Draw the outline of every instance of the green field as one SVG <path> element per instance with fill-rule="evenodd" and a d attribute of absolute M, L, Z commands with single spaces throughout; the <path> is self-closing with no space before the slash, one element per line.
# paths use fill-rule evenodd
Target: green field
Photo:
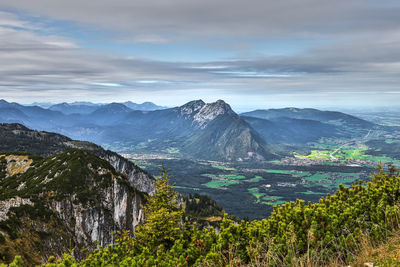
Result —
<path fill-rule="evenodd" d="M 310 176 L 304 177 L 305 180 L 310 182 L 314 182 L 328 179 L 329 177 L 330 179 L 330 175 L 326 173 L 315 173 Z"/>
<path fill-rule="evenodd" d="M 248 191 L 251 194 L 256 198 L 256 202 L 259 203 L 269 205 L 280 205 L 285 203 L 287 201 L 280 200 L 284 197 L 280 196 L 274 196 L 268 195 L 265 193 L 263 193 L 259 192 L 259 188 L 253 187 L 254 188 L 249 188 Z"/>
<path fill-rule="evenodd" d="M 329 146 L 333 148 L 330 150 L 311 150 L 311 153 L 308 155 L 302 155 L 295 152 L 293 153 L 295 158 L 302 159 L 318 160 L 326 162 L 324 164 L 330 163 L 332 164 L 343 163 L 350 160 L 360 160 L 359 164 L 360 163 L 365 162 L 365 166 L 371 166 L 375 167 L 376 163 L 398 163 L 397 161 L 389 157 L 381 156 L 373 156 L 364 153 L 368 150 L 368 147 L 364 146 L 356 148 L 352 147 L 334 148 L 330 145 Z M 319 144 L 321 148 L 324 146 Z M 373 164 L 367 162 L 375 162 Z M 388 142 L 391 143 L 391 141 Z"/>
<path fill-rule="evenodd" d="M 280 196 L 264 196 L 260 199 L 264 201 L 260 202 L 263 204 L 270 205 L 280 205 L 285 203 L 287 201 L 280 200 L 280 199 L 284 198 Z"/>
<path fill-rule="evenodd" d="M 220 189 L 225 188 L 233 184 L 236 184 L 240 182 L 236 180 L 213 180 L 205 184 L 204 185 L 210 188 L 216 189 Z"/>
<path fill-rule="evenodd" d="M 200 176 L 208 177 L 212 179 L 213 180 L 205 184 L 204 185 L 209 188 L 218 189 L 224 189 L 229 186 L 233 184 L 239 184 L 241 180 L 247 178 L 243 175 L 231 174 L 215 175 L 217 174 L 203 174 Z"/>
<path fill-rule="evenodd" d="M 251 194 L 255 197 L 256 197 L 257 201 L 257 203 L 260 199 L 262 197 L 266 194 L 264 193 L 260 193 L 258 188 L 254 187 L 253 188 L 249 188 L 248 191 Z"/>

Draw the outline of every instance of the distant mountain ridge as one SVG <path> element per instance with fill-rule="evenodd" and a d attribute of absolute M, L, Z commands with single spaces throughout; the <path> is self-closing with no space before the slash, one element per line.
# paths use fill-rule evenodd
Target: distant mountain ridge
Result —
<path fill-rule="evenodd" d="M 370 122 L 364 120 L 351 115 L 346 114 L 341 112 L 331 111 L 323 111 L 315 109 L 310 108 L 306 108 L 302 109 L 292 107 L 292 108 L 273 109 L 261 110 L 257 110 L 240 114 L 243 116 L 247 116 L 270 120 L 275 120 L 284 117 L 294 119 L 301 119 L 319 121 L 323 123 L 338 124 L 345 123 L 349 125 L 368 128 L 374 126 L 374 124 Z"/>
<path fill-rule="evenodd" d="M 146 111 L 140 110 L 134 110 L 121 103 L 113 103 L 97 106 L 91 106 L 86 103 L 62 104 L 52 109 L 46 109 L 34 106 L 24 106 L 17 103 L 10 103 L 0 100 L 0 122 L 9 123 L 14 122 L 23 124 L 33 129 L 57 132 L 78 140 L 85 140 L 101 144 L 110 144 L 117 143 L 126 144 L 118 151 L 128 153 L 158 153 L 173 150 L 181 156 L 204 159 L 228 161 L 247 160 L 255 159 L 264 160 L 275 158 L 280 146 L 306 146 L 306 142 L 314 142 L 322 138 L 335 138 L 339 137 L 348 138 L 365 135 L 370 130 L 381 126 L 347 114 L 339 112 L 292 108 L 260 110 L 238 114 L 234 112 L 228 104 L 222 100 L 211 103 L 206 103 L 201 100 L 195 100 L 178 107 Z M 66 114 L 60 111 L 63 107 L 67 107 L 72 114 Z M 75 112 L 74 108 L 81 109 L 80 113 Z"/>
<path fill-rule="evenodd" d="M 283 108 L 281 109 L 276 109 L 258 110 L 247 112 L 241 114 L 242 118 L 252 126 L 256 131 L 260 133 L 263 138 L 277 143 L 302 144 L 319 140 L 321 138 L 339 138 L 337 137 L 352 138 L 367 134 L 369 130 L 381 127 L 373 123 L 344 113 L 333 111 L 324 111 L 308 108 L 303 109 L 293 108 Z"/>
<path fill-rule="evenodd" d="M 121 103 L 115 103 L 97 104 L 89 102 L 77 102 L 67 103 L 65 102 L 57 104 L 52 105 L 47 109 L 55 111 L 59 111 L 66 115 L 75 114 L 87 114 L 91 113 L 95 111 L 99 108 L 113 104 L 120 104 L 132 110 L 150 111 L 154 110 L 165 109 L 166 107 L 159 106 L 151 102 L 146 102 L 139 104 L 129 101 Z"/>

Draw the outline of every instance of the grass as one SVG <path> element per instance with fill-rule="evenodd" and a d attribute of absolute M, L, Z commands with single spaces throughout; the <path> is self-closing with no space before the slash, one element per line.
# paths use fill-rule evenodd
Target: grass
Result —
<path fill-rule="evenodd" d="M 365 150 L 366 152 L 367 148 L 365 145 L 364 147 L 356 148 L 347 147 L 342 148 L 337 151 L 336 152 L 336 148 L 333 147 L 329 150 L 312 150 L 310 154 L 308 155 L 302 155 L 295 153 L 293 154 L 297 158 L 303 159 L 320 160 L 329 160 L 338 159 L 342 161 L 351 160 L 362 159 L 366 157 L 367 156 L 363 154 Z"/>
<path fill-rule="evenodd" d="M 8 161 L 7 167 L 8 169 L 8 175 L 11 176 L 16 174 L 23 173 L 29 168 L 33 161 L 28 156 L 24 155 L 10 155 L 6 156 L 2 155 L 0 157 L 5 157 Z"/>
<path fill-rule="evenodd" d="M 256 202 L 259 203 L 269 205 L 280 205 L 286 203 L 286 201 L 280 200 L 284 197 L 280 196 L 269 196 L 264 193 L 259 192 L 259 189 L 255 187 L 251 188 L 249 188 L 248 191 L 251 194 L 257 199 Z"/>
<path fill-rule="evenodd" d="M 204 185 L 210 188 L 216 189 L 223 188 L 224 188 L 233 184 L 236 184 L 240 182 L 236 180 L 213 180 L 205 184 Z"/>
<path fill-rule="evenodd" d="M 208 182 L 209 183 L 203 184 L 207 187 L 215 189 L 224 189 L 229 186 L 231 185 L 240 183 L 240 180 L 245 179 L 246 177 L 242 175 L 232 174 L 221 175 L 209 174 L 202 174 L 201 176 L 212 178 L 212 181 Z"/>
<path fill-rule="evenodd" d="M 312 175 L 304 178 L 306 181 L 313 182 L 317 181 L 326 180 L 328 178 L 330 178 L 330 175 L 323 173 L 316 173 Z"/>
<path fill-rule="evenodd" d="M 266 194 L 264 193 L 260 193 L 258 188 L 254 187 L 255 188 L 250 188 L 249 187 L 248 192 L 251 194 L 255 197 L 257 198 L 257 202 L 259 202 L 260 198 L 264 196 Z"/>
<path fill-rule="evenodd" d="M 396 230 L 388 236 L 384 242 L 376 244 L 372 242 L 367 238 L 362 241 L 358 253 L 354 256 L 355 260 L 348 265 L 352 266 L 365 266 L 364 264 L 368 262 L 373 264 L 373 266 L 387 267 L 391 267 L 400 266 L 400 230 Z"/>
<path fill-rule="evenodd" d="M 309 155 L 301 155 L 295 152 L 293 153 L 295 157 L 299 159 L 322 160 L 328 163 L 332 160 L 338 160 L 342 163 L 351 160 L 355 160 L 368 161 L 376 163 L 392 163 L 396 161 L 390 157 L 380 156 L 374 156 L 365 154 L 365 151 L 369 148 L 366 146 L 356 148 L 352 147 L 344 147 L 336 151 L 338 144 L 335 149 L 335 147 L 328 145 L 330 146 L 326 146 L 332 148 L 329 150 L 312 150 Z M 386 140 L 389 145 L 394 142 L 391 140 Z M 367 166 L 371 166 L 371 165 L 375 166 L 377 164 L 367 164 Z M 325 146 L 319 145 L 320 148 L 324 148 Z"/>
<path fill-rule="evenodd" d="M 223 175 L 219 176 L 227 179 L 235 179 L 233 180 L 241 179 L 245 179 L 246 177 L 242 175 L 230 174 L 226 175 Z"/>
<path fill-rule="evenodd" d="M 280 200 L 284 197 L 278 196 L 264 196 L 260 199 L 264 201 L 260 202 L 263 204 L 270 205 L 280 205 L 286 203 L 286 201 Z"/>

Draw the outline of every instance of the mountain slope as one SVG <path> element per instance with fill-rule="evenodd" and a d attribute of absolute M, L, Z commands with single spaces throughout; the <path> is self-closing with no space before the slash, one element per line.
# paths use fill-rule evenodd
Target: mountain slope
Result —
<path fill-rule="evenodd" d="M 9 103 L 4 100 L 0 100 L 0 122 L 3 123 L 13 122 L 16 123 L 22 123 L 32 128 L 41 129 L 48 129 L 61 122 L 68 124 L 68 120 L 65 115 L 60 112 L 56 111 L 49 110 L 36 106 L 27 106 L 21 105 L 17 103 Z"/>
<path fill-rule="evenodd" d="M 110 163 L 82 150 L 73 149 L 60 154 L 42 159 L 33 156 L 22 154 L 0 154 L 0 191 L 0 230 L 3 241 L 0 245 L 1 258 L 11 258 L 17 254 L 23 255 L 30 264 L 38 263 L 45 260 L 51 255 L 61 256 L 69 248 L 74 250 L 74 254 L 79 258 L 83 256 L 82 248 L 92 250 L 99 244 L 103 246 L 113 243 L 113 232 L 120 230 L 127 230 L 134 231 L 142 216 L 141 205 L 143 201 L 143 194 L 138 191 L 129 183 L 124 175 L 115 171 Z"/>
<path fill-rule="evenodd" d="M 304 144 L 308 142 L 316 141 L 322 137 L 339 137 L 340 135 L 339 130 L 337 126 L 328 124 L 313 120 L 301 119 L 295 119 L 284 117 L 273 120 L 269 120 L 246 116 L 241 116 L 243 120 L 244 120 L 250 125 L 266 140 L 272 143 Z"/>
<path fill-rule="evenodd" d="M 150 111 L 164 109 L 167 107 L 159 106 L 151 102 L 143 102 L 142 104 L 138 104 L 130 101 L 128 101 L 126 102 L 120 103 L 123 104 L 129 108 L 133 110 Z"/>
<path fill-rule="evenodd" d="M 313 142 L 317 141 L 321 138 L 352 138 L 364 136 L 372 129 L 383 128 L 381 126 L 344 113 L 331 111 L 323 111 L 308 108 L 304 109 L 290 108 L 279 109 L 257 110 L 240 114 L 242 118 L 250 124 L 264 139 L 268 140 L 272 143 L 283 143 L 299 145 L 306 145 L 307 142 Z"/>
<path fill-rule="evenodd" d="M 313 120 L 336 125 L 344 125 L 353 127 L 364 128 L 370 128 L 374 126 L 374 124 L 370 122 L 361 119 L 344 113 L 332 111 L 323 111 L 315 109 L 307 108 L 303 109 L 293 108 L 282 108 L 284 109 L 279 109 L 257 110 L 249 112 L 243 113 L 240 115 L 246 116 L 253 117 L 270 120 L 278 119 L 284 117 L 295 119 L 300 119 Z"/>
<path fill-rule="evenodd" d="M 124 128 L 129 135 L 117 134 L 125 140 L 129 139 L 129 136 L 134 136 L 136 142 L 141 142 L 151 139 L 155 139 L 154 143 L 160 148 L 171 146 L 177 147 L 181 152 L 187 156 L 199 158 L 222 160 L 240 160 L 252 158 L 264 159 L 273 157 L 266 142 L 261 139 L 255 131 L 232 110 L 228 104 L 221 100 L 216 102 L 207 104 L 200 100 L 196 100 L 179 107 L 168 109 L 149 112 L 133 112 L 128 115 L 124 123 L 120 128 Z M 108 138 L 116 138 L 116 136 L 109 135 Z"/>
<path fill-rule="evenodd" d="M 35 155 L 46 156 L 55 155 L 59 153 L 64 152 L 72 148 L 76 148 L 84 150 L 94 154 L 103 159 L 108 161 L 117 171 L 123 173 L 131 184 L 138 190 L 145 193 L 151 193 L 154 191 L 153 178 L 146 172 L 141 169 L 133 163 L 114 152 L 102 148 L 92 143 L 88 142 L 75 141 L 65 136 L 56 133 L 40 132 L 31 130 L 20 124 L 0 124 L 0 148 L 0 152 L 7 152 L 24 151 Z"/>
<path fill-rule="evenodd" d="M 196 129 L 195 133 L 185 140 L 182 147 L 183 151 L 189 151 L 194 155 L 198 157 L 204 157 L 204 155 L 209 155 L 209 158 L 224 158 L 227 160 L 240 160 L 252 158 L 261 159 L 268 159 L 273 157 L 273 154 L 267 150 L 268 146 L 266 142 L 260 138 L 258 134 L 229 107 L 224 101 L 220 100 L 214 103 L 204 104 L 200 102 L 195 103 L 191 109 L 186 106 L 180 108 L 180 112 L 185 118 L 191 122 L 191 126 Z"/>
<path fill-rule="evenodd" d="M 62 113 L 67 115 L 74 114 L 88 114 L 93 112 L 99 107 L 94 105 L 76 104 L 69 104 L 64 102 L 64 103 L 57 104 L 53 105 L 48 108 L 50 110 L 62 112 Z"/>
<path fill-rule="evenodd" d="M 72 114 L 66 115 L 58 111 L 49 110 L 38 107 L 27 107 L 14 103 L 9 103 L 3 100 L 0 104 L 0 122 L 15 122 L 22 123 L 31 128 L 60 133 L 76 140 L 85 140 L 113 147 L 118 147 L 118 152 L 131 153 L 168 153 L 165 151 L 179 151 L 179 156 L 201 159 L 228 161 L 259 159 L 272 159 L 279 150 L 282 144 L 292 146 L 306 146 L 306 142 L 313 142 L 323 138 L 353 138 L 359 136 L 364 136 L 372 129 L 382 127 L 372 123 L 344 113 L 311 109 L 299 109 L 293 108 L 262 110 L 257 110 L 239 115 L 234 112 L 227 103 L 221 100 L 211 103 L 205 103 L 201 100 L 192 101 L 179 107 L 149 111 L 135 110 L 128 108 L 126 103 L 114 103 L 98 106 L 92 105 L 87 107 L 96 108 L 93 112 L 86 114 Z M 68 105 L 72 107 L 86 104 L 80 103 Z"/>

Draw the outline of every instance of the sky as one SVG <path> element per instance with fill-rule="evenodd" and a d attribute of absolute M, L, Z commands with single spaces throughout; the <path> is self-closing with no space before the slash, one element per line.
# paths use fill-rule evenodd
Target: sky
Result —
<path fill-rule="evenodd" d="M 94 1 L 68 0 L 0 0 L 0 98 L 21 103 L 87 101 L 98 102 L 151 101 L 162 106 L 178 106 L 196 98 L 209 102 L 223 99 L 235 109 L 242 111 L 259 108 L 296 107 L 316 107 L 357 108 L 389 106 L 400 106 L 400 0 L 281 0 L 231 0 L 227 1 L 213 0 L 98 0 Z"/>

